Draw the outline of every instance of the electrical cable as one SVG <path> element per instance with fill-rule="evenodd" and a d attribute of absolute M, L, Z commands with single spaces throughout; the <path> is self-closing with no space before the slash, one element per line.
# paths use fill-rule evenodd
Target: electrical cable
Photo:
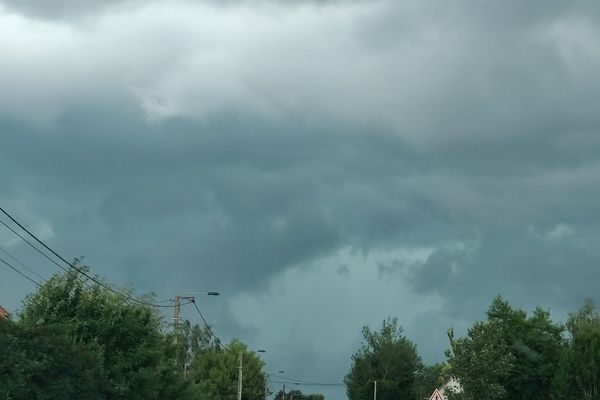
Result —
<path fill-rule="evenodd" d="M 270 378 L 270 376 L 267 372 L 266 376 L 267 374 L 267 379 L 272 391 L 272 393 L 275 393 L 275 388 Z"/>
<path fill-rule="evenodd" d="M 48 280 L 33 269 L 29 267 L 16 257 L 10 253 L 7 249 L 0 245 L 0 251 L 1 251 L 15 262 L 22 268 L 33 274 L 37 277 L 44 282 Z"/>
<path fill-rule="evenodd" d="M 321 383 L 296 378 L 280 375 L 277 376 L 278 379 L 282 379 L 300 383 L 311 384 L 321 384 Z M 344 385 L 344 383 L 324 383 L 322 384 L 332 385 Z"/>
<path fill-rule="evenodd" d="M 21 271 L 17 268 L 2 258 L 0 256 L 0 262 L 1 262 L 16 272 L 23 277 L 35 284 L 36 286 L 41 287 L 41 284 L 36 281 L 32 278 L 28 276 Z"/>
<path fill-rule="evenodd" d="M 60 264 L 49 256 L 28 240 L 0 219 L 0 224 L 1 224 L 17 236 L 38 253 L 45 258 L 51 262 L 65 272 L 69 273 L 69 269 Z M 80 282 L 86 287 L 91 288 L 92 286 L 90 283 L 76 275 L 76 279 Z"/>
<path fill-rule="evenodd" d="M 288 381 L 280 381 L 274 380 L 271 382 L 282 384 L 291 384 L 299 386 L 343 386 L 346 384 L 342 383 L 328 383 L 308 382 Z"/>
<path fill-rule="evenodd" d="M 45 253 L 24 237 L 4 222 L 5 221 L 0 220 L 0 224 L 4 226 L 17 236 L 26 243 L 37 252 L 57 266 L 63 270 L 63 271 L 68 272 L 69 270 L 50 257 Z"/>
<path fill-rule="evenodd" d="M 192 299 L 191 302 L 193 304 L 210 334 L 212 335 L 216 342 L 218 347 L 222 350 L 224 350 L 224 347 L 222 343 L 220 338 L 216 336 L 210 326 L 207 322 L 199 308 L 196 303 L 194 299 Z"/>
<path fill-rule="evenodd" d="M 72 263 L 68 261 L 54 250 L 47 245 L 40 239 L 19 222 L 11 215 L 0 206 L 0 212 L 1 212 L 20 228 L 52 254 L 66 264 L 69 268 L 73 269 L 93 282 L 105 289 L 128 300 L 141 305 L 163 308 L 173 308 L 177 305 L 168 305 L 156 304 L 137 299 L 114 289 L 101 281 L 95 278 L 82 269 L 76 266 Z M 49 256 L 45 255 L 47 259 L 51 259 Z M 65 267 L 59 266 L 64 270 L 66 271 Z M 3 221 L 2 224 L 8 227 Z M 39 250 L 38 248 L 38 252 L 45 254 Z M 17 235 L 23 239 L 22 236 L 17 234 Z"/>

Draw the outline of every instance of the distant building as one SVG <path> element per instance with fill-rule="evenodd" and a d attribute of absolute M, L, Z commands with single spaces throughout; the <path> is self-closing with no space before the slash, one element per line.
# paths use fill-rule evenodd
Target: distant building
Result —
<path fill-rule="evenodd" d="M 0 307 L 0 319 L 6 319 L 10 318 L 10 314 L 6 309 L 1 306 Z"/>

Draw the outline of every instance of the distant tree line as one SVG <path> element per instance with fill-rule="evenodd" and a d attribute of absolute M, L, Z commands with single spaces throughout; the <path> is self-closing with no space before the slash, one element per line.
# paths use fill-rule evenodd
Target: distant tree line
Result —
<path fill-rule="evenodd" d="M 302 391 L 295 389 L 285 392 L 281 390 L 276 393 L 273 400 L 324 400 L 324 396 L 320 394 L 311 394 L 307 395 L 302 393 Z"/>
<path fill-rule="evenodd" d="M 530 314 L 512 306 L 500 297 L 496 297 L 486 312 L 486 320 L 475 322 L 464 337 L 456 338 L 453 329 L 448 331 L 449 345 L 446 363 L 427 366 L 423 365 L 413 342 L 406 338 L 396 319 L 386 319 L 379 330 L 375 332 L 368 327 L 363 327 L 363 345 L 352 357 L 352 365 L 345 379 L 349 400 L 371 400 L 377 384 L 377 400 L 401 399 L 418 400 L 428 399 L 434 390 L 453 377 L 460 385 L 460 389 L 447 392 L 448 400 L 600 400 L 600 316 L 590 300 L 578 311 L 570 314 L 566 324 L 557 323 L 551 320 L 549 311 L 538 307 Z"/>
<path fill-rule="evenodd" d="M 176 335 L 155 308 L 130 301 L 100 284 L 74 270 L 54 277 L 24 299 L 22 309 L 16 319 L 0 319 L 0 400 L 62 400 L 79 399 L 102 400 L 122 399 L 237 400 L 238 355 L 244 354 L 244 371 L 243 400 L 262 400 L 268 395 L 263 362 L 243 343 L 236 340 L 221 346 L 207 329 L 184 321 Z M 424 365 L 414 343 L 407 338 L 396 318 L 387 318 L 378 331 L 364 326 L 362 345 L 351 358 L 352 364 L 345 380 L 349 400 L 370 400 L 377 385 L 377 400 L 424 400 L 451 377 L 459 382 L 461 389 L 449 394 L 449 400 L 600 400 L 600 316 L 593 303 L 587 302 L 563 324 L 551 320 L 549 311 L 539 308 L 528 314 L 497 296 L 487 311 L 485 320 L 475 322 L 463 337 L 457 337 L 451 328 L 448 333 L 449 347 L 445 364 Z M 324 400 L 324 396 L 293 391 L 273 393 L 276 400 Z M 121 292 L 131 296 L 131 289 Z"/>

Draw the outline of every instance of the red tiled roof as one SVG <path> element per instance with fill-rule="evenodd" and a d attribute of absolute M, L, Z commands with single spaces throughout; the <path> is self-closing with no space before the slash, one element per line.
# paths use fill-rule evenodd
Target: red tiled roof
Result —
<path fill-rule="evenodd" d="M 0 318 L 8 318 L 10 317 L 10 313 L 4 308 L 1 305 L 0 308 Z"/>

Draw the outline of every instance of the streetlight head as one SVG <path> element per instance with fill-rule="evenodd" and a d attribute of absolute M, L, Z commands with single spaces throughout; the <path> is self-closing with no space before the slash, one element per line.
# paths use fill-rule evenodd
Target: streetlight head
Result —
<path fill-rule="evenodd" d="M 218 296 L 221 294 L 218 292 L 207 292 L 206 294 L 210 296 Z"/>
<path fill-rule="evenodd" d="M 260 350 L 256 350 L 256 352 L 261 353 L 266 353 L 266 350 L 262 349 L 258 349 Z"/>

